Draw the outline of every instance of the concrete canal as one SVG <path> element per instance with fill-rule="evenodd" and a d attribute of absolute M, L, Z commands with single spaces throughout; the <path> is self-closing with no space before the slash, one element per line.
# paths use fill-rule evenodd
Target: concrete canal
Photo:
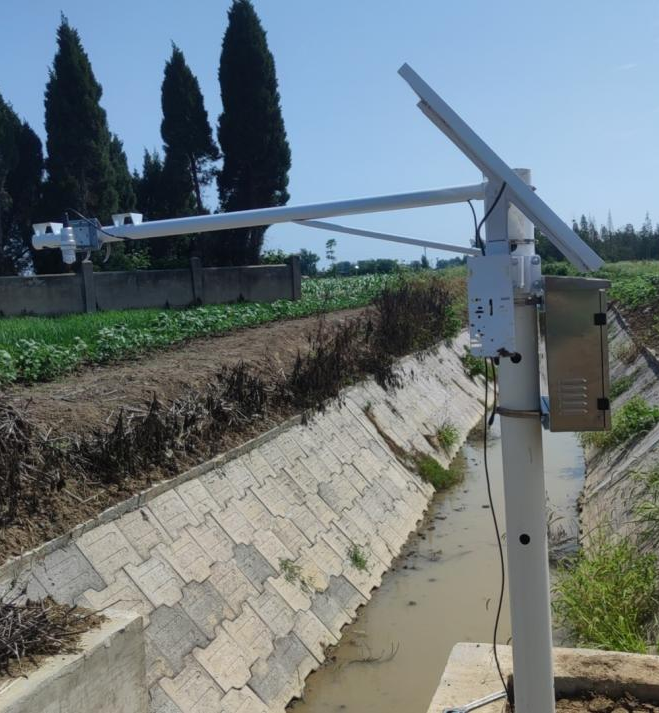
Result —
<path fill-rule="evenodd" d="M 402 553 L 368 604 L 361 609 L 355 622 L 345 628 L 342 640 L 327 664 L 308 678 L 303 699 L 293 705 L 295 713 L 327 713 L 337 711 L 356 713 L 425 713 L 453 645 L 458 642 L 491 641 L 499 587 L 499 563 L 485 483 L 482 437 L 471 436 L 457 457 L 465 472 L 464 481 L 449 492 L 436 495 L 417 533 L 411 536 Z M 561 434 L 544 432 L 547 491 L 555 541 L 563 548 L 574 542 L 578 531 L 576 501 L 583 484 L 584 466 L 583 454 L 574 434 Z M 496 423 L 488 442 L 488 453 L 495 505 L 501 524 L 503 520 L 503 491 L 499 434 Z M 511 635 L 507 599 L 504 604 L 498 640 L 505 643 Z"/>

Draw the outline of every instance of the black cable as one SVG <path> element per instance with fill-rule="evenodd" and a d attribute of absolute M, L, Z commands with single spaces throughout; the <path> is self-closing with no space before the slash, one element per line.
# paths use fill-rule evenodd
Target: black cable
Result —
<path fill-rule="evenodd" d="M 475 246 L 480 249 L 482 255 L 485 255 L 485 248 L 480 237 L 478 230 L 478 222 L 475 210 L 473 204 L 471 200 L 467 200 L 472 213 L 474 225 L 475 242 Z"/>
<path fill-rule="evenodd" d="M 507 185 L 506 182 L 503 182 L 499 191 L 495 199 L 486 212 L 481 220 L 476 227 L 476 244 L 481 246 L 481 250 L 484 255 L 484 248 L 482 239 L 480 233 L 482 227 L 487 219 L 491 214 L 495 208 L 499 201 Z"/>
<path fill-rule="evenodd" d="M 105 230 L 94 222 L 94 221 L 88 218 L 75 209 L 69 208 L 64 212 L 70 212 L 75 214 L 80 219 L 88 223 L 98 231 L 110 237 L 117 239 L 117 236 Z M 120 239 L 131 240 L 136 240 L 136 238 L 127 237 L 123 237 Z"/>
<path fill-rule="evenodd" d="M 498 673 L 511 709 L 513 705 L 510 693 L 502 671 L 497 652 L 497 638 L 505 590 L 505 562 L 499 527 L 492 494 L 487 455 L 487 438 L 489 426 L 488 401 L 488 363 L 486 358 L 485 363 L 485 394 L 483 440 L 483 460 L 486 479 L 488 499 L 496 536 L 500 562 L 501 574 L 501 583 L 493 634 L 493 654 Z M 494 372 L 494 364 L 492 360 L 492 368 Z"/>

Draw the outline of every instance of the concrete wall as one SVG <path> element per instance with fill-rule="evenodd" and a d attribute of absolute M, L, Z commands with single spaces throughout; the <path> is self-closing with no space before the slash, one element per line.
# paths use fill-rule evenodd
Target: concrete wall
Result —
<path fill-rule="evenodd" d="M 287 703 L 301 693 L 306 676 L 324 661 L 326 645 L 337 643 L 343 626 L 368 599 L 427 507 L 433 489 L 401 464 L 389 444 L 431 455 L 446 466 L 453 454 L 435 450 L 426 439 L 448 420 L 457 427 L 461 441 L 481 416 L 482 383 L 469 380 L 460 361 L 467 340 L 463 334 L 452 347 L 443 346 L 419 359 L 407 358 L 399 365 L 405 387 L 386 392 L 370 380 L 345 391 L 342 400 L 304 424 L 299 418 L 227 454 L 130 499 L 67 535 L 0 568 L 0 584 L 27 588 L 28 597 L 51 595 L 61 601 L 76 602 L 95 609 L 125 608 L 144 615 L 148 682 L 153 713 L 198 713 L 283 711 Z M 348 551 L 357 544 L 369 558 L 366 572 L 352 564 Z"/>
<path fill-rule="evenodd" d="M 144 633 L 141 619 L 136 613 L 124 612 L 109 612 L 108 618 L 101 626 L 82 635 L 79 653 L 50 657 L 25 677 L 0 681 L 0 713 L 146 713 L 148 707 L 145 671 Z"/>
<path fill-rule="evenodd" d="M 612 533 L 633 535 L 637 530 L 636 517 L 634 509 L 642 490 L 641 485 L 635 477 L 635 473 L 648 471 L 659 467 L 659 424 L 649 432 L 639 438 L 603 452 L 591 448 L 586 450 L 586 477 L 584 490 L 581 500 L 581 526 L 586 544 L 590 535 L 602 525 L 610 524 Z M 633 385 L 612 402 L 613 412 L 634 396 L 641 396 L 649 405 L 657 405 L 659 401 L 659 360 L 655 354 L 642 345 L 635 346 L 621 318 L 611 310 L 609 317 L 609 347 L 612 384 L 621 377 L 633 376 Z"/>
<path fill-rule="evenodd" d="M 279 265 L 215 268 L 202 268 L 199 259 L 193 258 L 189 269 L 135 271 L 129 272 L 93 272 L 91 263 L 83 263 L 81 274 L 54 275 L 31 277 L 0 277 L 0 315 L 6 316 L 27 314 L 44 315 L 151 307 L 183 307 L 195 304 L 215 304 L 243 300 L 255 302 L 270 302 L 280 299 L 299 299 L 301 294 L 300 260 L 295 256 L 289 265 Z"/>

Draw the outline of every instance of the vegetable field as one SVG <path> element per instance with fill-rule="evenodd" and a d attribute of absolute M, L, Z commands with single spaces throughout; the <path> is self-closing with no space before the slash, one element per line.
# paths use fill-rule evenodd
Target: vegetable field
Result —
<path fill-rule="evenodd" d="M 270 304 L 242 303 L 208 306 L 179 310 L 164 310 L 151 309 L 69 315 L 54 318 L 42 317 L 24 317 L 0 319 L 0 383 L 49 381 L 71 371 L 83 363 L 106 363 L 164 347 L 196 337 L 218 335 L 231 330 L 279 320 L 297 318 L 319 313 L 364 306 L 372 302 L 385 286 L 403 278 L 395 275 L 366 275 L 357 277 L 313 279 L 302 281 L 302 299 L 296 302 L 281 300 Z"/>

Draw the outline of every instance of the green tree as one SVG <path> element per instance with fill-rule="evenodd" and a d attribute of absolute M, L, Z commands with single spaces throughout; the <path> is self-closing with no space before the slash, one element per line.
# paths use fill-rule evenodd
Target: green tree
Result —
<path fill-rule="evenodd" d="M 181 196 L 181 192 L 172 189 L 172 182 L 186 174 L 176 170 L 171 160 L 166 167 L 157 151 L 150 152 L 145 150 L 141 175 L 135 175 L 133 179 L 137 208 L 143 215 L 145 220 L 155 220 L 191 214 L 194 209 L 190 192 L 187 193 L 187 203 L 185 197 L 177 199 L 176 196 Z M 187 259 L 189 242 L 187 238 L 169 237 L 149 239 L 142 242 L 149 253 L 151 266 L 158 268 L 175 267 L 186 263 Z"/>
<path fill-rule="evenodd" d="M 135 210 L 136 198 L 132 177 L 129 170 L 126 157 L 121 140 L 114 134 L 112 134 L 109 149 L 109 158 L 113 173 L 114 188 L 117 195 L 117 212 L 129 212 Z"/>
<path fill-rule="evenodd" d="M 314 276 L 317 274 L 317 264 L 320 260 L 320 256 L 304 248 L 302 248 L 299 253 L 301 275 Z"/>
<path fill-rule="evenodd" d="M 11 107 L 0 97 L 0 274 L 16 274 L 30 265 L 31 240 L 33 216 L 41 198 L 43 166 L 43 157 L 41 141 L 27 123 L 20 120 Z"/>
<path fill-rule="evenodd" d="M 95 78 L 89 59 L 82 46 L 78 32 L 71 26 L 63 15 L 57 33 L 57 50 L 49 76 L 45 94 L 45 124 L 47 136 L 47 181 L 44 188 L 45 214 L 48 219 L 58 220 L 68 207 L 107 223 L 119 206 L 111 155 L 111 137 L 108 127 L 106 113 L 99 103 L 102 95 L 102 88 Z"/>
<path fill-rule="evenodd" d="M 268 48 L 265 32 L 251 2 L 247 0 L 234 0 L 228 14 L 228 25 L 223 41 L 219 70 L 219 74 L 223 111 L 219 119 L 218 137 L 224 165 L 218 175 L 218 185 L 221 208 L 225 211 L 231 211 L 283 205 L 288 201 L 288 174 L 291 164 L 291 156 L 282 115 L 274 59 Z M 256 227 L 234 231 L 214 241 L 216 259 L 237 264 L 258 263 L 266 227 Z"/>
<path fill-rule="evenodd" d="M 337 245 L 336 239 L 332 238 L 326 241 L 325 245 L 326 259 L 333 265 L 336 259 L 335 255 L 336 243 Z"/>
<path fill-rule="evenodd" d="M 198 81 L 186 63 L 183 52 L 173 43 L 172 54 L 165 67 L 161 95 L 163 118 L 161 125 L 161 133 L 167 159 L 171 156 L 181 157 L 175 163 L 185 170 L 190 181 L 195 200 L 195 212 L 199 214 L 206 212 L 202 199 L 202 187 L 210 183 L 214 176 L 213 162 L 219 158 L 219 152 L 213 140 L 211 128 Z"/>

